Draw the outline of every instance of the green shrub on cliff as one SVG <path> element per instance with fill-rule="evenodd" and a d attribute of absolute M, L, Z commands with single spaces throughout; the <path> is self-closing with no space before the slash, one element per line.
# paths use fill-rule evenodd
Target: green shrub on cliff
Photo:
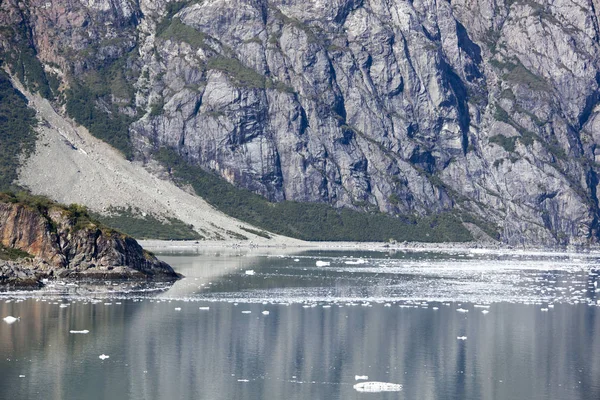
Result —
<path fill-rule="evenodd" d="M 21 159 L 31 153 L 35 149 L 36 133 L 33 127 L 36 125 L 35 112 L 29 108 L 27 99 L 13 87 L 8 76 L 4 71 L 0 70 L 0 190 L 8 190 L 13 187 L 13 183 L 17 178 L 17 172 Z"/>
<path fill-rule="evenodd" d="M 449 213 L 420 218 L 410 217 L 400 218 L 377 212 L 366 213 L 345 209 L 337 209 L 327 204 L 305 203 L 286 201 L 278 203 L 271 203 L 261 196 L 244 189 L 237 188 L 216 175 L 196 166 L 191 166 L 172 150 L 162 149 L 155 154 L 155 158 L 169 168 L 173 177 L 182 184 L 191 184 L 196 193 L 218 209 L 236 218 L 271 232 L 305 240 L 328 241 L 385 241 L 392 239 L 399 241 L 421 241 L 425 242 L 464 241 L 472 241 L 472 236 L 456 215 Z"/>

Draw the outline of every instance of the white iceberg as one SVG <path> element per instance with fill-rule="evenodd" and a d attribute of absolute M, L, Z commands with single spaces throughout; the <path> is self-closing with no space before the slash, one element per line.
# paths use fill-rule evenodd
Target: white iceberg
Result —
<path fill-rule="evenodd" d="M 242 314 L 249 314 L 252 312 L 249 310 L 246 310 L 242 311 Z"/>
<path fill-rule="evenodd" d="M 98 357 L 102 360 L 104 360 L 110 358 L 110 356 L 103 354 L 102 354 Z"/>
<path fill-rule="evenodd" d="M 255 271 L 253 270 L 246 270 L 245 273 L 247 275 L 255 275 Z"/>
<path fill-rule="evenodd" d="M 355 380 L 368 380 L 368 376 L 364 375 L 355 375 Z"/>
<path fill-rule="evenodd" d="M 271 312 L 264 310 L 266 311 L 262 311 L 262 314 L 265 315 L 269 315 L 270 313 Z"/>
<path fill-rule="evenodd" d="M 367 262 L 363 259 L 359 259 L 355 260 L 345 261 L 345 264 L 350 265 L 357 265 L 364 264 Z"/>
<path fill-rule="evenodd" d="M 202 306 L 198 308 L 200 309 L 198 310 L 208 310 L 211 308 L 207 306 Z"/>
<path fill-rule="evenodd" d="M 72 334 L 88 334 L 89 332 L 89 330 L 70 330 L 69 332 Z"/>
<path fill-rule="evenodd" d="M 319 267 L 330 266 L 330 262 L 328 261 L 323 261 L 320 260 L 316 261 L 316 266 Z"/>
<path fill-rule="evenodd" d="M 402 390 L 402 385 L 393 383 L 372 381 L 370 382 L 361 382 L 354 385 L 353 387 L 356 391 L 361 392 L 377 393 L 382 392 L 397 392 Z"/>
<path fill-rule="evenodd" d="M 467 336 L 458 336 L 457 339 L 460 340 L 467 340 Z"/>

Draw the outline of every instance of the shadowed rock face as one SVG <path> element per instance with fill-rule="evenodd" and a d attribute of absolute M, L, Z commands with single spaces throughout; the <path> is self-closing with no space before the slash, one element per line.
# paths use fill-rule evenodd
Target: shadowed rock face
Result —
<path fill-rule="evenodd" d="M 16 31 L 12 37 L 2 32 L 0 43 L 6 54 L 14 53 L 15 43 L 26 43 L 36 50 L 36 58 L 61 79 L 93 83 L 99 66 L 122 62 L 121 75 L 114 73 L 108 91 L 94 103 L 97 108 L 135 117 L 129 131 L 136 158 L 148 158 L 160 146 L 174 149 L 189 162 L 213 170 L 232 183 L 252 190 L 274 201 L 287 200 L 329 203 L 339 207 L 373 207 L 392 214 L 423 214 L 451 210 L 465 211 L 498 225 L 503 240 L 509 243 L 581 243 L 598 240 L 597 158 L 600 139 L 600 75 L 598 14 L 595 0 L 524 1 L 460 0 L 455 1 L 347 0 L 213 0 L 170 3 L 163 0 L 71 2 L 34 0 L 19 2 L 12 0 L 0 4 L 0 23 Z"/>
<path fill-rule="evenodd" d="M 91 222 L 83 222 L 75 220 L 66 209 L 54 205 L 46 210 L 35 209 L 27 205 L 0 202 L 0 242 L 4 247 L 23 250 L 36 258 L 28 265 L 41 277 L 97 278 L 176 279 L 177 276 L 171 267 L 143 249 L 135 240 L 120 233 L 108 230 Z M 13 264 L 7 262 L 18 270 L 26 267 L 24 262 Z"/>

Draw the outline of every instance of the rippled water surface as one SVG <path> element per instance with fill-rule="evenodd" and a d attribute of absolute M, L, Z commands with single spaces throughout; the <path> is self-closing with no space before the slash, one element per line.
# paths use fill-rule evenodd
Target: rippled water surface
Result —
<path fill-rule="evenodd" d="M 103 282 L 91 285 L 63 281 L 36 292 L 0 293 L 0 317 L 13 316 L 21 318 L 12 324 L 0 320 L 0 399 L 299 399 L 586 399 L 600 400 L 599 254 L 504 253 L 466 250 L 447 252 L 284 252 L 213 250 L 187 254 L 165 253 L 159 255 L 187 277 L 175 284 L 146 285 Z M 386 388 L 401 391 L 368 393 L 360 392 L 355 384 L 374 381 L 392 384 Z"/>

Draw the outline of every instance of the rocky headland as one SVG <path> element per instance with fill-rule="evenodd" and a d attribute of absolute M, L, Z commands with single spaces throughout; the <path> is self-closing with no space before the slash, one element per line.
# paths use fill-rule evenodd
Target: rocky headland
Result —
<path fill-rule="evenodd" d="M 19 286 L 40 286 L 43 279 L 54 279 L 58 278 L 86 280 L 99 279 L 174 280 L 179 277 L 169 265 L 159 260 L 151 253 L 142 249 L 135 239 L 106 227 L 91 219 L 84 208 L 76 205 L 67 207 L 50 201 L 42 197 L 22 195 L 0 194 L 0 285 Z"/>

